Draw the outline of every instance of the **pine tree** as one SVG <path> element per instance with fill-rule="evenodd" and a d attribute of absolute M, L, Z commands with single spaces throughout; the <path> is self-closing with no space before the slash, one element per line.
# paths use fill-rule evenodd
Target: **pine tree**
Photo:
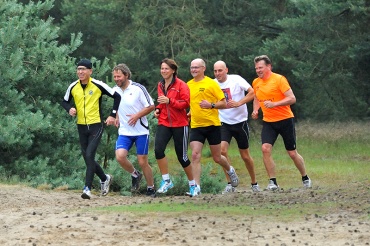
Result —
<path fill-rule="evenodd" d="M 76 179 L 76 177 L 83 175 L 84 163 L 81 159 L 75 122 L 60 105 L 66 89 L 71 82 L 76 79 L 75 68 L 77 60 L 69 55 L 81 45 L 81 34 L 72 34 L 69 45 L 58 45 L 58 28 L 52 24 L 53 19 L 47 16 L 48 11 L 53 7 L 53 1 L 46 0 L 35 3 L 21 4 L 14 0 L 3 2 L 0 9 L 0 84 L 3 91 L 0 95 L 1 112 L 0 125 L 0 171 L 7 176 L 18 176 L 20 180 L 35 184 L 50 183 L 54 186 L 66 184 L 67 180 L 78 180 L 75 184 L 71 181 L 68 185 L 80 187 L 82 178 Z M 97 75 L 106 73 L 109 69 L 107 61 L 102 63 L 96 60 L 97 68 Z"/>

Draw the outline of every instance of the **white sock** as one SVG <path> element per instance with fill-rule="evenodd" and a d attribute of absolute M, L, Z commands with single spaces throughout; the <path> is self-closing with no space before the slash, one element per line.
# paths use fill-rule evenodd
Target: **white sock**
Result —
<path fill-rule="evenodd" d="M 166 180 L 170 180 L 170 177 L 168 173 L 167 174 L 163 174 L 162 177 L 162 179 L 166 181 Z"/>
<path fill-rule="evenodd" d="M 229 174 L 233 172 L 234 171 L 235 171 L 233 167 L 231 166 L 230 165 L 230 170 L 226 172 Z"/>
<path fill-rule="evenodd" d="M 195 180 L 189 180 L 188 183 L 189 181 L 189 186 L 195 186 L 196 185 Z"/>
<path fill-rule="evenodd" d="M 132 177 L 137 178 L 138 177 L 136 169 L 134 169 L 134 170 L 131 174 Z"/>

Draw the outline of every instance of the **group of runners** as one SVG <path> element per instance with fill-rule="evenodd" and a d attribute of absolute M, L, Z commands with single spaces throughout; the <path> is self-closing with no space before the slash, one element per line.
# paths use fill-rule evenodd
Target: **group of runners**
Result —
<path fill-rule="evenodd" d="M 252 119 L 258 119 L 260 108 L 263 112 L 261 137 L 263 160 L 269 179 L 266 190 L 279 190 L 276 178 L 275 164 L 272 158 L 272 150 L 277 137 L 281 135 L 288 154 L 299 171 L 302 178 L 303 187 L 308 188 L 312 187 L 312 180 L 307 176 L 304 160 L 297 151 L 293 112 L 289 106 L 297 101 L 286 78 L 279 74 L 272 72 L 272 62 L 265 54 L 254 59 L 255 69 L 258 76 L 251 85 L 239 75 L 229 74 L 225 61 L 217 61 L 214 65 L 214 79 L 205 75 L 206 64 L 203 59 L 197 58 L 190 62 L 190 72 L 193 78 L 186 83 L 177 76 L 178 66 L 173 59 L 163 59 L 160 64 L 161 79 L 157 87 L 158 96 L 156 104 L 144 86 L 131 80 L 131 72 L 126 64 L 118 64 L 112 69 L 113 78 L 116 84 L 113 88 L 101 81 L 92 78 L 93 67 L 90 60 L 82 59 L 77 65 L 77 80 L 70 84 L 66 92 L 62 105 L 71 116 L 77 116 L 77 124 L 82 154 L 86 164 L 86 178 L 81 198 L 90 199 L 93 180 L 95 173 L 101 180 L 101 195 L 107 195 L 113 179 L 112 175 L 106 174 L 96 161 L 95 156 L 105 124 L 117 126 L 118 136 L 115 148 L 116 160 L 132 177 L 131 192 L 137 192 L 140 188 L 140 182 L 144 176 L 147 186 L 146 195 L 153 197 L 158 193 L 165 193 L 174 186 L 169 170 L 169 166 L 165 151 L 170 140 L 173 139 L 176 156 L 188 179 L 189 189 L 186 193 L 190 196 L 198 196 L 201 192 L 201 156 L 204 145 L 207 140 L 213 160 L 223 168 L 227 182 L 223 193 L 234 192 L 239 183 L 239 179 L 227 152 L 233 137 L 236 142 L 241 158 L 244 162 L 250 176 L 251 190 L 257 192 L 262 191 L 256 179 L 254 163 L 249 151 L 249 135 L 247 102 L 253 102 Z M 153 112 L 158 121 L 154 144 L 154 152 L 162 178 L 159 188 L 155 188 L 153 173 L 148 161 L 149 139 L 149 124 L 146 116 Z M 108 118 L 103 121 L 101 109 L 101 99 L 104 94 L 114 98 L 112 109 Z M 137 158 L 140 170 L 137 170 L 128 158 L 128 153 L 135 143 Z M 191 158 L 188 157 L 188 144 L 191 150 Z"/>

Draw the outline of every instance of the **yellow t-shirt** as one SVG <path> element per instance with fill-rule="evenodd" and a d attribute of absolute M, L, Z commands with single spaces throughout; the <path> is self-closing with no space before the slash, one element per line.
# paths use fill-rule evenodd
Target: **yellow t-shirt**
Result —
<path fill-rule="evenodd" d="M 263 102 L 269 100 L 273 102 L 279 101 L 285 98 L 284 93 L 291 88 L 286 78 L 280 74 L 272 73 L 269 78 L 265 80 L 257 78 L 253 81 L 252 85 L 255 92 L 255 95 L 258 100 L 260 104 L 261 109 L 263 113 L 263 120 L 267 122 L 275 122 L 294 117 L 293 113 L 289 105 L 284 106 L 280 106 L 272 108 L 266 108 Z"/>
<path fill-rule="evenodd" d="M 200 106 L 200 102 L 203 100 L 207 100 L 208 102 L 215 103 L 225 98 L 224 94 L 217 82 L 210 78 L 206 76 L 203 80 L 196 82 L 193 79 L 187 82 L 190 90 L 190 104 L 191 122 L 190 124 L 191 128 L 203 127 L 212 126 L 220 126 L 221 124 L 219 117 L 218 110 L 216 109 L 202 109 Z"/>

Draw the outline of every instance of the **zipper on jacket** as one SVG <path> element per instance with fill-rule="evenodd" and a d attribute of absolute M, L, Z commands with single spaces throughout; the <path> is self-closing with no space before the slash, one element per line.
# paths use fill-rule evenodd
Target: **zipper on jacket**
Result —
<path fill-rule="evenodd" d="M 168 104 L 166 106 L 167 111 L 167 115 L 169 122 L 171 128 L 172 126 L 172 119 L 170 111 Z"/>
<path fill-rule="evenodd" d="M 87 125 L 86 109 L 86 99 L 85 90 L 87 86 L 87 83 L 85 87 L 82 86 L 82 83 L 81 86 L 83 90 L 84 105 L 83 108 L 84 106 L 83 110 L 84 114 L 83 112 L 84 115 L 85 125 Z"/>
<path fill-rule="evenodd" d="M 167 115 L 170 126 L 171 128 L 172 126 L 172 119 L 170 111 L 169 106 L 170 105 L 166 104 Z M 165 96 L 167 96 L 168 92 L 171 88 L 173 86 L 173 82 L 171 82 L 168 87 L 166 91 L 165 86 L 165 82 L 163 85 L 163 89 L 162 87 Z"/>

